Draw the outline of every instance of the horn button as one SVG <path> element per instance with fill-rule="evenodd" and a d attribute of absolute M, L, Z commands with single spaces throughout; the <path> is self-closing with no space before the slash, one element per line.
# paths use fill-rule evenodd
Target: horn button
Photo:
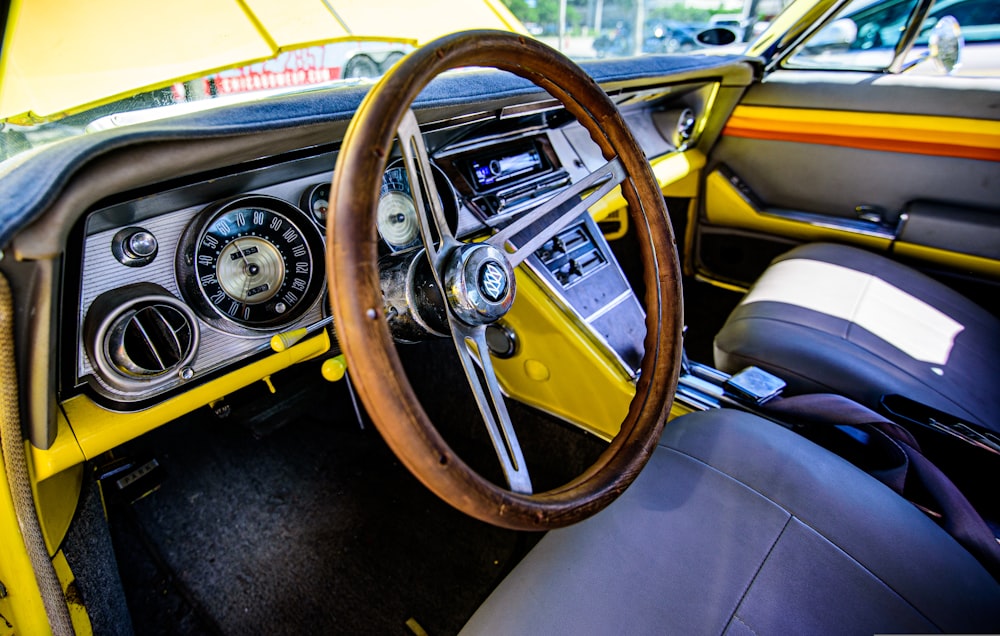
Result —
<path fill-rule="evenodd" d="M 444 282 L 449 303 L 457 318 L 472 326 L 490 324 L 505 315 L 513 303 L 515 288 L 514 272 L 503 252 L 488 244 L 463 245 L 453 253 L 444 272 Z"/>

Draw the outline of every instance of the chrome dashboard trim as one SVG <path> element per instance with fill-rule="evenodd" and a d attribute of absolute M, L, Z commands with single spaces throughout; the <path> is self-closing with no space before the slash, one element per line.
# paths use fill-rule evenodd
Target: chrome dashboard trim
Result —
<path fill-rule="evenodd" d="M 83 326 L 91 305 L 103 293 L 130 284 L 148 282 L 159 285 L 178 300 L 183 299 L 175 271 L 175 260 L 181 236 L 188 225 L 205 207 L 235 190 L 242 194 L 264 194 L 280 198 L 296 206 L 302 191 L 319 180 L 330 180 L 332 161 L 327 154 L 326 172 L 308 174 L 277 183 L 273 182 L 305 167 L 315 169 L 317 157 L 271 167 L 280 169 L 269 171 L 265 168 L 186 186 L 96 210 L 88 218 L 82 258 L 82 273 L 76 331 L 76 363 L 72 379 L 76 386 L 88 385 L 105 397 L 124 404 L 142 402 L 177 388 L 187 382 L 181 378 L 124 389 L 103 381 L 86 351 Z M 189 366 L 197 379 L 232 364 L 270 350 L 270 339 L 276 333 L 314 324 L 323 318 L 324 284 L 321 292 L 299 319 L 278 328 L 240 335 L 218 329 L 201 317 L 196 318 L 201 343 Z M 138 222 L 156 237 L 160 247 L 157 257 L 144 267 L 126 267 L 114 257 L 111 244 L 121 226 Z M 317 263 L 318 268 L 325 268 L 324 263 Z"/>
<path fill-rule="evenodd" d="M 629 289 L 610 301 L 601 308 L 584 318 L 584 321 L 590 324 L 612 311 L 621 304 L 634 297 L 634 292 L 630 289 Z"/>

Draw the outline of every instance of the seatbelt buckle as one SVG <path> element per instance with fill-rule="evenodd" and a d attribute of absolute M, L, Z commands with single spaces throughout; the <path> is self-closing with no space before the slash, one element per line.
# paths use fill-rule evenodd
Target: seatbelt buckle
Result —
<path fill-rule="evenodd" d="M 724 382 L 723 386 L 725 394 L 739 401 L 747 402 L 753 405 L 761 405 L 780 395 L 786 386 L 785 381 L 778 377 L 760 368 L 752 366 L 739 371 Z"/>

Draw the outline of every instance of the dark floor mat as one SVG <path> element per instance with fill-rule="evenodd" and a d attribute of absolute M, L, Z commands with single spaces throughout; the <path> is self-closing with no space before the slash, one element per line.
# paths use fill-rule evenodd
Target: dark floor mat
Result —
<path fill-rule="evenodd" d="M 135 505 L 137 521 L 180 583 L 224 633 L 406 633 L 406 620 L 413 617 L 432 634 L 453 633 L 460 627 L 452 618 L 469 615 L 513 559 L 520 557 L 530 539 L 468 519 L 432 497 L 399 465 L 373 432 L 307 418 L 258 441 L 240 428 L 190 420 L 150 439 L 170 476 L 159 492 Z M 137 633 L 175 633 L 176 625 L 146 625 L 139 615 L 135 619 Z M 191 618 L 183 603 L 175 615 L 205 630 L 205 623 Z"/>
<path fill-rule="evenodd" d="M 167 476 L 162 488 L 126 511 L 112 512 L 120 566 L 137 634 L 261 633 L 278 634 L 406 634 L 412 618 L 431 635 L 455 633 L 500 579 L 540 539 L 540 534 L 508 532 L 468 518 L 435 498 L 401 466 L 372 427 L 360 430 L 342 385 L 323 385 L 311 395 L 307 413 L 265 434 L 233 417 L 219 421 L 206 412 L 190 416 L 134 441 L 126 450 L 135 454 L 154 452 Z M 541 417 L 529 436 L 546 429 L 555 437 L 578 434 Z M 602 447 L 591 439 L 582 442 L 589 457 Z M 530 444 L 561 444 L 550 440 Z"/>

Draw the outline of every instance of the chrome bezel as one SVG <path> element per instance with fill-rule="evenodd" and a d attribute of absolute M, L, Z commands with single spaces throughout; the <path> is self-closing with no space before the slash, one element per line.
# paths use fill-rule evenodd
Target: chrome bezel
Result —
<path fill-rule="evenodd" d="M 124 392 L 149 391 L 167 385 L 194 379 L 181 374 L 182 370 L 190 367 L 198 352 L 200 344 L 200 329 L 198 319 L 188 306 L 165 290 L 154 284 L 138 284 L 108 292 L 92 304 L 85 323 L 88 335 L 85 339 L 86 351 L 100 380 L 114 389 Z M 109 345 L 111 333 L 128 312 L 141 305 L 168 304 L 185 318 L 191 331 L 191 340 L 188 351 L 177 363 L 160 373 L 141 376 L 123 371 L 113 361 Z"/>
<path fill-rule="evenodd" d="M 199 318 L 214 328 L 237 336 L 254 337 L 281 332 L 297 322 L 317 304 L 325 287 L 325 245 L 317 227 L 302 210 L 282 199 L 267 195 L 255 194 L 241 196 L 209 206 L 200 212 L 185 229 L 178 244 L 176 262 L 176 275 L 179 288 L 184 299 L 193 306 Z M 268 321 L 255 324 L 231 316 L 212 303 L 210 297 L 198 278 L 195 261 L 197 248 L 212 225 L 218 218 L 236 209 L 253 207 L 262 208 L 289 221 L 301 235 L 308 251 L 308 258 L 311 262 L 312 273 L 303 294 L 303 300 L 286 313 Z"/>

